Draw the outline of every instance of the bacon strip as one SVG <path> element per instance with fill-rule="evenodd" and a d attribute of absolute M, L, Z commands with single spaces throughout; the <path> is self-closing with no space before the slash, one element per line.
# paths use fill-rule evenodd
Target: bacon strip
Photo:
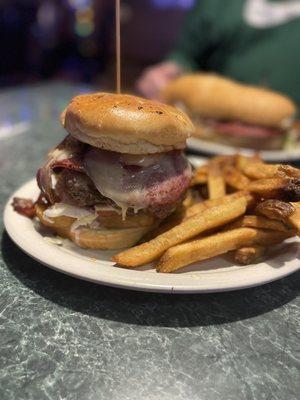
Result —
<path fill-rule="evenodd" d="M 13 198 L 12 206 L 14 210 L 20 214 L 29 218 L 33 218 L 35 215 L 35 204 L 32 200 L 28 199 L 27 199 L 16 197 Z"/>
<path fill-rule="evenodd" d="M 74 138 L 68 135 L 62 142 L 49 153 L 49 157 L 47 161 L 38 171 L 36 176 L 38 185 L 42 192 L 50 203 L 53 204 L 59 200 L 56 195 L 53 189 L 52 178 L 53 170 L 59 168 L 64 168 L 73 170 L 81 172 L 84 172 L 84 166 L 82 162 L 82 156 L 83 150 L 85 145 Z"/>
<path fill-rule="evenodd" d="M 240 122 L 213 121 L 212 126 L 219 131 L 225 134 L 236 136 L 266 138 L 282 135 L 283 131 L 278 128 L 274 128 L 254 125 L 247 124 Z"/>

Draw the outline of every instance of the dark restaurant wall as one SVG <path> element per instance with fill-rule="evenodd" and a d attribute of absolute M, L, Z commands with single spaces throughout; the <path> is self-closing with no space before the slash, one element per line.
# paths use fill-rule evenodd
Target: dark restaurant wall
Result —
<path fill-rule="evenodd" d="M 0 85 L 5 86 L 48 79 L 61 79 L 97 83 L 110 87 L 114 71 L 114 0 L 1 0 L 0 5 Z M 121 0 L 121 11 L 123 82 L 126 87 L 130 88 L 139 72 L 146 66 L 160 60 L 169 50 L 177 35 L 187 10 L 192 4 L 192 0 Z"/>

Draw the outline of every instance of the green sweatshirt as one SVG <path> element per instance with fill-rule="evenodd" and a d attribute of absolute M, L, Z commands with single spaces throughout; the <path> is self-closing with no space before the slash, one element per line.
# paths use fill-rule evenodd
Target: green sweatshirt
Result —
<path fill-rule="evenodd" d="M 213 71 L 249 84 L 262 85 L 286 94 L 290 96 L 300 105 L 300 0 L 298 9 L 281 9 L 292 1 L 260 0 L 198 0 L 188 16 L 177 44 L 175 48 L 168 58 L 176 61 L 189 70 L 196 70 Z M 280 9 L 273 9 L 274 5 L 279 5 Z"/>

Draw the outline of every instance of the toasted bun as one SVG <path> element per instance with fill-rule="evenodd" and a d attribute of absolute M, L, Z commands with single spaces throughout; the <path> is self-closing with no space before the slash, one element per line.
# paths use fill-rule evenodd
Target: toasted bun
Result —
<path fill-rule="evenodd" d="M 193 132 L 194 128 L 189 118 L 182 112 L 170 106 L 160 103 L 129 95 L 102 93 L 75 96 L 60 117 L 64 127 L 70 134 L 79 140 L 98 148 L 124 153 L 141 154 L 161 152 L 185 148 L 186 140 Z"/>
<path fill-rule="evenodd" d="M 231 80 L 212 74 L 195 74 L 181 77 L 169 84 L 162 94 L 163 99 L 167 102 L 173 104 L 182 103 L 190 114 L 195 115 L 199 115 L 205 118 L 211 118 L 229 120 L 238 120 L 249 124 L 273 127 L 280 127 L 281 123 L 287 118 L 294 117 L 296 112 L 296 106 L 288 97 L 262 88 L 241 84 Z"/>
<path fill-rule="evenodd" d="M 136 227 L 120 229 L 90 229 L 85 227 L 79 228 L 74 231 L 70 229 L 75 220 L 74 218 L 61 216 L 53 218 L 44 218 L 44 212 L 47 207 L 43 205 L 37 204 L 35 207 L 37 217 L 43 225 L 49 228 L 62 237 L 70 239 L 79 246 L 83 248 L 98 249 L 116 249 L 133 246 L 135 244 L 147 233 L 157 225 Z"/>

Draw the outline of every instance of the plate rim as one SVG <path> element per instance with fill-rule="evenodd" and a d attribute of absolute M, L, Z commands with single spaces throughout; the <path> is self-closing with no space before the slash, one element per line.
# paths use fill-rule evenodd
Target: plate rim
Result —
<path fill-rule="evenodd" d="M 103 269 L 99 276 L 99 270 L 97 270 L 97 279 L 93 270 L 83 275 L 76 270 L 82 258 L 64 251 L 64 255 L 69 257 L 69 263 L 73 265 L 71 267 L 64 265 L 64 262 L 60 262 L 61 251 L 59 246 L 47 243 L 38 231 L 36 231 L 31 220 L 16 213 L 12 208 L 11 204 L 13 197 L 18 196 L 25 190 L 31 189 L 32 192 L 37 190 L 35 179 L 31 179 L 25 183 L 12 194 L 6 204 L 4 211 L 4 225 L 7 233 L 12 240 L 22 251 L 35 260 L 52 269 L 70 276 L 95 283 L 124 289 L 150 292 L 171 293 L 208 293 L 239 290 L 262 285 L 280 279 L 293 273 L 300 269 L 300 263 L 286 267 L 280 274 L 274 267 L 274 272 L 271 276 L 267 275 L 264 279 L 255 279 L 239 281 L 226 282 L 222 285 L 212 286 L 208 288 L 201 287 L 199 278 L 195 279 L 192 284 L 169 283 L 165 282 L 167 277 L 177 277 L 175 281 L 180 279 L 180 274 L 159 274 L 162 279 L 161 283 L 151 282 L 151 276 L 147 274 L 146 279 L 124 278 L 123 275 L 134 272 L 143 273 L 143 271 L 136 271 L 128 269 L 116 269 L 117 275 L 108 276 Z M 33 234 L 40 237 L 42 245 L 41 254 L 37 254 L 36 250 L 33 251 L 20 228 L 23 224 L 27 224 Z M 94 267 L 101 264 L 87 259 L 86 264 Z M 19 219 L 19 225 L 14 222 L 15 218 Z M 300 245 L 295 258 L 300 252 Z M 108 261 L 102 261 L 102 266 Z M 295 260 L 289 260 L 288 263 L 292 263 Z M 50 257 L 46 258 L 50 251 Z M 255 267 L 259 266 L 261 264 L 256 264 Z M 73 268 L 74 263 L 76 268 Z M 240 270 L 237 270 L 238 275 Z"/>

